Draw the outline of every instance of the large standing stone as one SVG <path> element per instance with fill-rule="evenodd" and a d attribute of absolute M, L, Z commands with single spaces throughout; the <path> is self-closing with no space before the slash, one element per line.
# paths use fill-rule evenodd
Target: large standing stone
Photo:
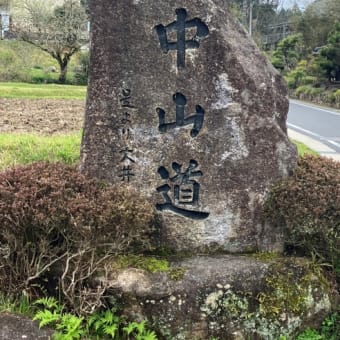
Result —
<path fill-rule="evenodd" d="M 285 121 L 288 107 L 287 93 L 281 78 L 232 16 L 225 1 L 219 0 L 200 1 L 174 0 L 98 0 L 90 2 L 92 37 L 90 79 L 81 156 L 81 168 L 83 172 L 123 186 L 136 188 L 148 199 L 153 201 L 164 221 L 162 233 L 164 244 L 175 249 L 220 249 L 237 252 L 274 248 L 278 245 L 279 232 L 268 227 L 262 228 L 259 214 L 267 189 L 271 183 L 289 174 L 295 165 L 296 151 L 287 138 Z"/>

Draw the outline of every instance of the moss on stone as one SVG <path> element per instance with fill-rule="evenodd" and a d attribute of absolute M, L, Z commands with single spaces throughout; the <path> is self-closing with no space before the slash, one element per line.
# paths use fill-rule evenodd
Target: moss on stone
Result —
<path fill-rule="evenodd" d="M 255 253 L 250 254 L 250 256 L 256 259 L 263 261 L 272 261 L 277 259 L 283 256 L 279 253 L 275 252 L 257 252 Z"/>
<path fill-rule="evenodd" d="M 152 273 L 159 272 L 167 272 L 169 269 L 169 262 L 165 259 L 161 259 L 153 257 L 129 254 L 131 255 L 126 255 L 118 256 L 112 265 L 114 269 L 134 268 L 142 269 Z"/>
<path fill-rule="evenodd" d="M 326 293 L 328 291 L 328 287 L 322 283 L 326 282 L 322 275 L 322 273 L 306 263 L 302 266 L 298 264 L 293 264 L 287 260 L 281 259 L 271 265 L 269 273 L 265 278 L 265 288 L 258 296 L 260 314 L 265 317 L 273 320 L 288 314 L 295 316 L 300 316 L 308 311 L 311 292 L 313 288 L 313 282 L 318 282 L 317 284 L 322 293 Z"/>
<path fill-rule="evenodd" d="M 173 267 L 169 269 L 168 274 L 170 279 L 174 281 L 180 281 L 183 277 L 185 273 L 185 269 L 182 267 Z"/>
<path fill-rule="evenodd" d="M 304 278 L 300 279 L 296 282 L 294 282 L 294 274 L 289 271 L 285 274 L 279 273 L 266 277 L 266 283 L 268 290 L 260 293 L 258 297 L 260 305 L 260 313 L 267 318 L 274 319 L 287 312 L 299 315 L 300 314 L 306 311 L 306 305 L 305 300 L 308 293 Z"/>
<path fill-rule="evenodd" d="M 256 296 L 228 285 L 216 287 L 216 290 L 205 296 L 201 309 L 208 319 L 213 320 L 214 327 L 219 324 L 229 324 L 232 329 L 231 332 L 242 330 L 250 336 L 256 334 L 268 340 L 276 339 L 280 336 L 291 336 L 301 325 L 304 316 L 312 309 L 316 312 L 329 309 L 329 288 L 322 276 L 322 272 L 305 261 L 292 262 L 292 259 L 279 258 L 275 255 L 266 257 L 261 261 L 274 260 L 270 265 L 268 273 L 263 279 L 261 292 Z"/>
<path fill-rule="evenodd" d="M 136 268 L 145 270 L 152 273 L 163 272 L 167 273 L 170 279 L 175 281 L 180 280 L 184 277 L 185 269 L 181 267 L 171 267 L 168 260 L 163 258 L 159 258 L 154 256 L 148 256 L 129 254 L 131 255 L 126 255 L 118 256 L 112 264 L 112 269 Z"/>

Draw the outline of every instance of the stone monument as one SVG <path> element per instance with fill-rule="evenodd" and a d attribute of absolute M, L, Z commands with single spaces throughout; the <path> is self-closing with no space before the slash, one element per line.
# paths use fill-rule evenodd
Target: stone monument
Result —
<path fill-rule="evenodd" d="M 296 150 L 287 138 L 285 121 L 288 109 L 287 93 L 281 77 L 261 53 L 228 9 L 228 2 L 220 0 L 98 0 L 90 2 L 92 36 L 90 77 L 81 154 L 81 171 L 127 188 L 134 188 L 151 201 L 162 220 L 161 241 L 164 246 L 177 250 L 189 250 L 193 257 L 171 261 L 169 271 L 152 273 L 140 268 L 119 268 L 104 282 L 122 314 L 138 321 L 146 320 L 161 339 L 255 339 L 274 339 L 295 334 L 301 325 L 320 319 L 330 310 L 330 293 L 316 274 L 310 271 L 308 261 L 296 259 L 262 259 L 255 256 L 216 255 L 196 256 L 195 252 L 223 251 L 240 253 L 261 250 L 279 250 L 281 245 L 280 232 L 261 220 L 261 209 L 270 184 L 290 174 L 296 163 Z"/>
<path fill-rule="evenodd" d="M 231 15 L 226 1 L 218 0 L 201 1 L 177 0 L 101 0 L 90 3 L 92 35 L 90 77 L 81 154 L 81 168 L 83 172 L 122 186 L 135 188 L 153 203 L 163 221 L 161 233 L 163 244 L 176 250 L 221 250 L 231 252 L 247 252 L 262 249 L 271 250 L 280 248 L 280 231 L 262 225 L 260 218 L 261 206 L 270 184 L 289 174 L 295 166 L 296 150 L 287 138 L 285 121 L 288 109 L 287 93 L 281 77 L 261 53 L 235 18 Z"/>

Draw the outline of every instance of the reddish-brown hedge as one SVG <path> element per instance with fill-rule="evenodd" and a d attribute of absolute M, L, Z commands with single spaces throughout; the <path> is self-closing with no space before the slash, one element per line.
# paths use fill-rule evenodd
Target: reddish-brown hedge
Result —
<path fill-rule="evenodd" d="M 93 179 L 88 179 L 78 172 L 76 168 L 62 164 L 36 163 L 31 165 L 14 168 L 0 173 L 0 286 L 3 291 L 12 292 L 39 285 L 45 280 L 58 281 L 58 277 L 55 272 L 58 266 L 59 275 L 64 274 L 67 258 L 69 267 L 81 266 L 74 260 L 88 261 L 88 267 L 100 262 L 101 256 L 151 249 L 150 237 L 153 220 L 153 207 L 135 193 L 103 184 Z"/>
<path fill-rule="evenodd" d="M 308 253 L 313 252 L 323 259 L 328 261 L 334 265 L 334 267 L 340 269 L 340 163 L 327 158 L 307 155 L 299 159 L 295 174 L 291 177 L 284 180 L 274 186 L 271 190 L 265 209 L 266 217 L 270 219 L 272 223 L 282 224 L 286 227 L 287 233 L 287 243 L 294 246 L 298 247 Z"/>

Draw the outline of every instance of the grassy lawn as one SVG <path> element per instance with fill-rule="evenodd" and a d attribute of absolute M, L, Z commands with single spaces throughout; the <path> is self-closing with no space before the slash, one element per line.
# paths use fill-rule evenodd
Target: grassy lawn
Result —
<path fill-rule="evenodd" d="M 79 134 L 54 136 L 40 136 L 28 134 L 0 134 L 0 170 L 18 165 L 27 164 L 38 161 L 61 162 L 69 164 L 74 164 L 79 162 L 81 133 L 77 133 Z"/>
<path fill-rule="evenodd" d="M 17 83 L 0 82 L 0 97 L 5 98 L 26 98 L 37 99 L 41 98 L 58 99 L 85 99 L 87 86 L 62 85 L 52 84 L 39 84 Z"/>

